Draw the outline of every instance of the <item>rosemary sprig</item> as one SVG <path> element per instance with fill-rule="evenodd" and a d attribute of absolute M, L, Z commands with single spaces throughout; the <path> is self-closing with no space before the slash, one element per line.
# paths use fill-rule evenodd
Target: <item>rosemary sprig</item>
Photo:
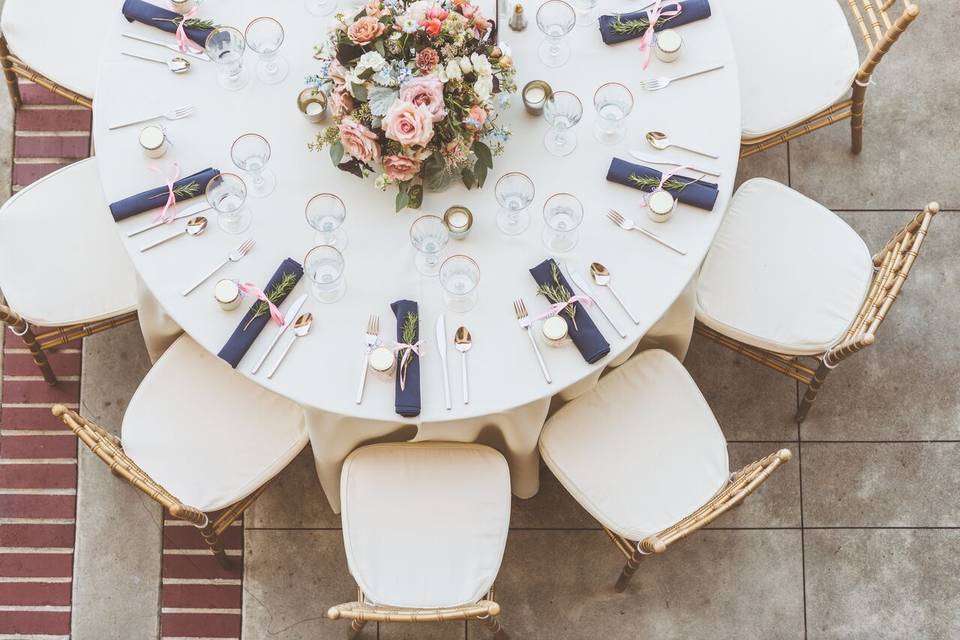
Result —
<path fill-rule="evenodd" d="M 412 312 L 408 312 L 404 319 L 401 332 L 403 342 L 408 345 L 413 345 L 416 340 L 418 329 L 418 315 Z M 399 374 L 400 378 L 401 390 L 405 390 L 407 371 L 410 363 L 413 359 L 413 353 L 412 349 L 403 349 L 400 361 Z"/>
<path fill-rule="evenodd" d="M 169 22 L 178 27 L 182 24 L 185 29 L 196 29 L 211 30 L 216 28 L 219 26 L 214 21 L 207 19 L 203 19 L 193 18 L 185 19 L 181 16 L 174 18 L 154 18 L 154 20 L 164 22 Z"/>
<path fill-rule="evenodd" d="M 284 273 L 280 282 L 277 283 L 266 295 L 269 301 L 276 305 L 282 299 L 294 288 L 298 281 L 297 275 Z M 259 301 L 253 308 L 251 318 L 244 327 L 244 332 L 254 320 L 269 312 L 269 307 L 265 301 Z"/>
<path fill-rule="evenodd" d="M 649 27 L 649 19 L 644 17 L 623 21 L 620 16 L 617 16 L 616 21 L 610 26 L 614 33 L 621 34 L 632 34 L 645 32 Z M 668 17 L 659 17 L 656 23 L 655 29 L 663 26 L 670 18 Z"/>
<path fill-rule="evenodd" d="M 200 184 L 196 181 L 191 181 L 190 183 L 176 187 L 173 190 L 175 196 L 178 200 L 192 198 L 198 195 L 200 191 Z M 168 197 L 169 191 L 164 192 L 150 197 L 152 199 L 163 197 Z"/>
<path fill-rule="evenodd" d="M 551 265 L 551 273 L 553 281 L 553 285 L 540 284 L 537 289 L 537 293 L 544 296 L 550 301 L 556 304 L 565 303 L 572 297 L 572 293 L 560 282 L 560 269 L 554 261 Z M 574 326 L 574 330 L 578 330 L 575 316 L 576 314 L 576 305 L 569 304 L 565 307 L 564 311 L 570 318 Z"/>
<path fill-rule="evenodd" d="M 642 189 L 657 189 L 660 185 L 660 180 L 655 178 L 644 176 L 638 176 L 635 174 L 630 174 L 629 179 L 633 184 Z M 681 191 L 687 187 L 689 183 L 670 178 L 663 185 L 663 189 L 677 191 Z"/>

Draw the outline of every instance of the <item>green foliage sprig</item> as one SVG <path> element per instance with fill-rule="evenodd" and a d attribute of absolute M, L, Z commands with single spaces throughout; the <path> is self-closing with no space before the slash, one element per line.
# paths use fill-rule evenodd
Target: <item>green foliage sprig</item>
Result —
<path fill-rule="evenodd" d="M 299 279 L 295 274 L 290 274 L 284 273 L 280 281 L 269 291 L 265 294 L 269 301 L 275 305 L 285 297 L 296 285 Z M 261 300 L 253 307 L 251 318 L 244 327 L 244 332 L 254 320 L 269 312 L 269 307 L 267 303 Z"/>
<path fill-rule="evenodd" d="M 200 194 L 200 184 L 196 181 L 191 181 L 191 182 L 174 188 L 173 192 L 177 200 L 192 198 Z M 169 191 L 164 192 L 150 197 L 152 199 L 164 197 L 168 197 Z"/>
<path fill-rule="evenodd" d="M 616 21 L 612 23 L 611 28 L 613 32 L 621 35 L 632 34 L 641 34 L 649 28 L 649 19 L 645 17 L 627 20 L 622 20 L 622 16 L 617 16 Z M 662 27 L 671 17 L 659 17 L 656 23 L 655 29 Z"/>
<path fill-rule="evenodd" d="M 416 341 L 418 333 L 418 315 L 412 312 L 408 312 L 405 316 L 401 331 L 402 341 L 408 345 L 413 345 Z M 401 386 L 402 391 L 405 387 L 408 367 L 413 358 L 413 354 L 412 349 L 406 348 L 402 350 L 402 355 L 400 360 L 399 371 Z"/>
<path fill-rule="evenodd" d="M 629 179 L 633 184 L 642 189 L 657 189 L 660 185 L 660 180 L 652 177 L 642 176 L 638 176 L 635 174 L 630 174 Z M 671 178 L 664 183 L 662 188 L 666 190 L 681 191 L 687 187 L 689 183 Z"/>
<path fill-rule="evenodd" d="M 572 293 L 561 283 L 560 276 L 560 270 L 556 263 L 552 261 L 551 266 L 551 273 L 553 284 L 541 284 L 538 286 L 537 293 L 545 297 L 554 304 L 566 303 L 572 297 Z M 563 311 L 570 317 L 576 331 L 578 329 L 576 322 L 576 305 L 572 304 L 568 304 Z"/>
<path fill-rule="evenodd" d="M 165 22 L 169 22 L 178 27 L 182 24 L 185 29 L 196 29 L 211 30 L 217 28 L 219 25 L 213 21 L 208 19 L 189 18 L 188 20 L 181 16 L 174 18 L 154 18 L 155 21 Z"/>

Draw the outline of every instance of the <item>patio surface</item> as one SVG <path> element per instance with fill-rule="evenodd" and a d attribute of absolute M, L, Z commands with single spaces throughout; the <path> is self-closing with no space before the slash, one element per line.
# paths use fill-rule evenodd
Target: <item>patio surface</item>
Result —
<path fill-rule="evenodd" d="M 625 595 L 612 591 L 622 558 L 597 525 L 543 469 L 541 493 L 529 501 L 514 500 L 511 531 L 498 583 L 504 626 L 515 639 L 577 640 L 591 636 L 613 639 L 840 638 L 960 638 L 960 348 L 954 320 L 960 316 L 960 179 L 960 73 L 943 73 L 944 47 L 960 23 L 960 2 L 931 3 L 882 64 L 868 95 L 864 150 L 860 157 L 849 154 L 849 126 L 835 125 L 742 162 L 740 177 L 766 176 L 784 182 L 837 211 L 876 249 L 930 199 L 943 205 L 913 272 L 874 346 L 852 358 L 830 376 L 807 421 L 799 428 L 792 420 L 799 392 L 792 381 L 695 336 L 686 364 L 718 417 L 735 467 L 784 446 L 796 455 L 742 507 L 641 567 Z M 46 389 L 9 331 L 5 335 L 0 410 L 0 639 L 150 640 L 155 638 L 342 639 L 346 625 L 325 620 L 328 606 L 352 599 L 355 593 L 344 559 L 339 519 L 328 510 L 306 451 L 275 482 L 231 534 L 232 549 L 244 568 L 234 574 L 218 571 L 193 529 L 164 523 L 159 507 L 117 480 L 82 447 L 78 457 L 73 437 L 46 416 L 55 400 L 78 404 L 82 413 L 117 432 L 126 404 L 149 366 L 137 325 L 128 325 L 58 353 L 53 365 L 66 375 L 60 389 Z M 28 87 L 34 102 L 18 114 L 15 155 L 11 151 L 12 114 L 0 95 L 0 158 L 16 189 L 87 152 L 88 113 L 56 103 Z M 386 639 L 485 639 L 485 631 L 472 624 L 370 626 L 362 637 Z"/>

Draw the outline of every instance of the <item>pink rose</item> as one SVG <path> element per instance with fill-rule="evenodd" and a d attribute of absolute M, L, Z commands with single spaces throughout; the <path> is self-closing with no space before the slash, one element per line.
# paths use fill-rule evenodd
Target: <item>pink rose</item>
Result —
<path fill-rule="evenodd" d="M 468 111 L 468 117 L 471 121 L 471 126 L 472 126 L 478 129 L 482 127 L 486 120 L 488 115 L 487 111 L 482 107 L 478 105 L 472 105 Z"/>
<path fill-rule="evenodd" d="M 377 136 L 367 128 L 349 118 L 344 118 L 338 126 L 340 139 L 345 151 L 358 160 L 365 163 L 378 160 L 380 156 L 380 151 L 377 141 Z"/>
<path fill-rule="evenodd" d="M 383 126 L 386 137 L 396 141 L 405 146 L 426 146 L 433 137 L 433 115 L 427 107 L 402 100 L 395 100 L 388 110 L 383 120 Z"/>
<path fill-rule="evenodd" d="M 416 159 L 400 155 L 392 155 L 384 157 L 383 161 L 384 169 L 387 177 L 397 181 L 407 181 L 413 178 L 419 173 L 421 166 L 421 162 Z"/>
<path fill-rule="evenodd" d="M 443 84 L 437 76 L 433 75 L 414 77 L 404 83 L 400 90 L 399 95 L 400 100 L 409 102 L 417 106 L 425 106 L 431 114 L 432 123 L 440 122 L 446 115 L 443 91 Z"/>
<path fill-rule="evenodd" d="M 331 63 L 328 70 L 328 76 L 334 84 L 335 87 L 340 87 L 345 86 L 347 70 L 340 62 L 334 59 Z"/>
<path fill-rule="evenodd" d="M 428 18 L 420 22 L 420 26 L 423 27 L 428 36 L 433 37 L 438 36 L 442 28 L 442 24 L 440 20 L 435 18 Z"/>
<path fill-rule="evenodd" d="M 448 15 L 448 12 L 440 6 L 435 5 L 426 11 L 425 16 L 428 19 L 437 19 L 441 21 L 445 20 Z"/>
<path fill-rule="evenodd" d="M 384 8 L 383 10 L 380 0 L 372 0 L 366 4 L 365 9 L 366 15 L 369 16 L 378 18 L 389 13 Z"/>
<path fill-rule="evenodd" d="M 336 87 L 331 91 L 329 101 L 331 109 L 331 113 L 335 116 L 343 116 L 351 112 L 354 107 L 354 101 L 352 96 L 344 85 Z"/>
<path fill-rule="evenodd" d="M 363 45 L 370 43 L 385 32 L 385 26 L 379 22 L 377 18 L 369 16 L 365 16 L 358 19 L 348 27 L 347 32 L 348 37 L 354 44 Z"/>

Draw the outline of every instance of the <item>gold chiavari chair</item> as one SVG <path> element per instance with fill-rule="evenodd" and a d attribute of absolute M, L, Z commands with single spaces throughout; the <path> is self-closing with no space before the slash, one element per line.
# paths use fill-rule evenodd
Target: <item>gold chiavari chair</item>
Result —
<path fill-rule="evenodd" d="M 544 425 L 539 444 L 543 460 L 569 493 L 598 521 L 627 560 L 615 587 L 618 592 L 623 592 L 643 559 L 648 555 L 660 553 L 739 504 L 792 456 L 788 449 L 779 450 L 730 474 L 725 438 L 702 394 L 681 364 L 665 350 L 650 350 L 641 352 L 601 379 L 595 388 L 564 406 Z"/>

